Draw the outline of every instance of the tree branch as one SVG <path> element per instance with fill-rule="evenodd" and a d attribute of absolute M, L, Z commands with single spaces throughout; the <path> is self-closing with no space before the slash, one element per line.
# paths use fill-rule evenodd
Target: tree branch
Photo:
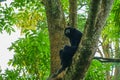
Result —
<path fill-rule="evenodd" d="M 64 46 L 65 42 L 69 41 L 64 37 L 64 36 L 63 32 L 66 26 L 65 19 L 62 7 L 61 2 L 60 0 L 42 0 L 45 6 L 46 13 L 47 19 L 48 27 L 50 42 L 50 53 L 51 51 L 50 55 L 51 53 L 50 59 L 51 57 L 51 74 L 55 72 L 59 69 L 60 65 L 59 50 Z"/>
<path fill-rule="evenodd" d="M 99 57 L 95 57 L 92 59 L 95 59 L 101 62 L 120 62 L 120 59 L 107 58 Z"/>
<path fill-rule="evenodd" d="M 69 25 L 73 27 L 77 27 L 77 0 L 69 0 Z"/>
<path fill-rule="evenodd" d="M 84 77 L 86 72 L 87 72 L 88 69 L 93 58 L 96 51 L 99 37 L 103 27 L 106 21 L 106 19 L 109 13 L 111 6 L 113 2 L 113 0 L 91 0 L 91 5 L 87 21 L 86 22 L 85 29 L 83 35 L 82 40 L 76 53 L 74 57 L 73 62 L 69 69 L 67 71 L 65 76 L 63 80 L 83 80 Z"/>
<path fill-rule="evenodd" d="M 99 53 L 102 58 L 103 56 L 103 55 L 100 49 L 98 47 L 97 49 L 98 54 Z"/>

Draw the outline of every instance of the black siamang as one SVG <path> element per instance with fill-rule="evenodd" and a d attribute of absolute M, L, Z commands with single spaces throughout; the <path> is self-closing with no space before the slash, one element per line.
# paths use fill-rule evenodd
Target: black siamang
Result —
<path fill-rule="evenodd" d="M 65 36 L 69 38 L 71 45 L 72 46 L 77 46 L 77 48 L 81 40 L 82 36 L 82 32 L 81 32 L 78 30 L 72 27 L 69 27 L 65 29 L 64 32 Z"/>
<path fill-rule="evenodd" d="M 64 49 L 60 50 L 59 54 L 60 56 L 61 63 L 62 67 L 58 70 L 56 74 L 53 75 L 54 78 L 56 76 L 64 70 L 71 65 L 72 61 L 72 57 L 73 57 L 77 49 L 79 44 L 82 37 L 82 33 L 78 30 L 74 28 L 70 27 L 69 27 L 67 28 L 66 28 L 64 32 L 65 36 L 69 38 L 71 45 L 72 46 L 69 46 L 65 45 Z"/>

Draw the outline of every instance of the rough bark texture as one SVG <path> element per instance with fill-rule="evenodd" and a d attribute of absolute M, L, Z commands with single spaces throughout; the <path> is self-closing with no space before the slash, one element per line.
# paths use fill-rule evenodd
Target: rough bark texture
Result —
<path fill-rule="evenodd" d="M 63 46 L 65 44 L 64 40 L 67 40 L 63 38 L 65 37 L 64 36 L 63 32 L 66 25 L 65 22 L 65 20 L 62 8 L 60 1 L 61 0 L 44 0 L 44 2 L 46 10 L 47 19 L 49 34 L 50 41 L 50 45 L 51 61 L 51 74 L 56 72 L 60 67 L 59 51 Z"/>
<path fill-rule="evenodd" d="M 77 27 L 77 0 L 69 0 L 69 25 L 73 27 Z"/>
<path fill-rule="evenodd" d="M 85 74 L 88 69 L 92 59 L 96 51 L 97 47 L 98 40 L 103 27 L 105 23 L 107 17 L 109 13 L 111 6 L 113 2 L 113 0 L 91 0 L 91 5 L 88 18 L 87 21 L 85 25 L 84 35 L 83 35 L 81 43 L 74 57 L 73 62 L 71 66 L 67 71 L 65 76 L 63 80 L 83 80 L 83 79 L 85 76 Z"/>

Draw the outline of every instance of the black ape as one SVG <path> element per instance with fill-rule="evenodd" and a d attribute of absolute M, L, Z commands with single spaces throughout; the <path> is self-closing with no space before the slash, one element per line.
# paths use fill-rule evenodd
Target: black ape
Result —
<path fill-rule="evenodd" d="M 69 46 L 65 45 L 64 49 L 60 50 L 59 54 L 60 54 L 61 63 L 62 67 L 57 71 L 58 72 L 51 77 L 55 77 L 64 70 L 71 65 L 72 61 L 72 57 L 73 57 L 77 49 L 81 39 L 82 35 L 82 33 L 76 29 L 71 27 L 67 27 L 69 28 L 66 28 L 64 32 L 65 36 L 69 38 L 71 45 L 72 46 Z"/>
<path fill-rule="evenodd" d="M 70 27 L 69 27 L 65 29 L 64 34 L 67 35 L 65 36 L 69 38 L 71 45 L 72 46 L 78 46 L 82 37 L 82 33 L 78 30 L 74 28 Z"/>
<path fill-rule="evenodd" d="M 60 56 L 62 68 L 58 71 L 61 72 L 63 70 L 65 70 L 65 68 L 70 66 L 72 62 L 72 58 L 74 55 L 77 49 L 79 44 L 82 37 L 82 33 L 78 30 L 74 28 L 70 27 L 66 28 L 64 32 L 65 36 L 69 38 L 70 40 L 71 46 L 68 46 L 66 45 L 63 50 L 60 50 Z"/>

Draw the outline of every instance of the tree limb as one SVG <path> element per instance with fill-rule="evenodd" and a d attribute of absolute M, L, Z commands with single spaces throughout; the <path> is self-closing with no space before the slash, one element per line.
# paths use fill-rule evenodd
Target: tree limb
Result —
<path fill-rule="evenodd" d="M 61 2 L 60 0 L 42 0 L 45 6 L 46 13 L 47 19 L 48 28 L 50 41 L 50 51 L 51 57 L 50 55 L 51 61 L 51 74 L 57 71 L 60 67 L 59 51 L 64 45 L 68 40 L 62 35 L 64 35 L 63 32 L 66 26 L 65 19 L 62 7 Z"/>
<path fill-rule="evenodd" d="M 69 0 L 69 25 L 73 27 L 77 27 L 77 0 Z"/>
<path fill-rule="evenodd" d="M 120 62 L 120 59 L 107 58 L 99 57 L 95 57 L 92 59 L 95 59 L 101 62 Z"/>
<path fill-rule="evenodd" d="M 110 11 L 112 3 L 113 3 L 113 0 L 91 0 L 91 5 L 87 21 L 86 22 L 84 31 L 83 35 L 82 40 L 76 53 L 74 57 L 73 62 L 69 69 L 67 71 L 65 76 L 63 80 L 83 80 L 86 72 L 87 72 L 88 69 L 93 58 L 96 51 L 99 37 L 104 25 L 106 21 L 106 19 Z"/>

